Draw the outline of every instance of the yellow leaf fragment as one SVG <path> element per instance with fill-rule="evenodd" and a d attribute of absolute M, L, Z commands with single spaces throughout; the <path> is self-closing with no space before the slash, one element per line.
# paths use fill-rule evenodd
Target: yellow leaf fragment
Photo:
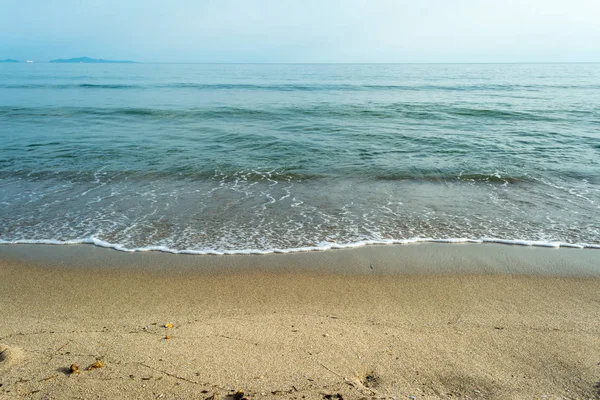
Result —
<path fill-rule="evenodd" d="M 73 374 L 78 374 L 80 372 L 77 364 L 76 363 L 72 363 L 70 367 L 70 373 Z"/>
<path fill-rule="evenodd" d="M 163 326 L 168 329 L 173 327 L 173 325 L 169 322 L 168 322 Z"/>
<path fill-rule="evenodd" d="M 97 361 L 86 368 L 87 371 L 90 371 L 94 369 L 102 368 L 104 366 L 102 362 L 101 361 Z"/>

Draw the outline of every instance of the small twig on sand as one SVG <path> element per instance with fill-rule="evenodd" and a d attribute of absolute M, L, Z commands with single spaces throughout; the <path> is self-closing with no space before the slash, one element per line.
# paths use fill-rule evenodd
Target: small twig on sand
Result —
<path fill-rule="evenodd" d="M 67 346 L 71 341 L 70 340 L 68 341 L 53 352 L 50 356 L 50 357 L 46 363 L 49 363 L 53 359 L 56 354 Z"/>
<path fill-rule="evenodd" d="M 327 370 L 337 376 L 345 380 L 346 380 L 346 378 L 334 371 L 328 367 L 324 364 L 320 362 L 319 363 L 320 365 Z"/>
<path fill-rule="evenodd" d="M 367 387 L 360 382 L 357 383 L 345 377 L 334 371 L 323 363 L 319 362 L 320 365 L 327 370 L 333 374 L 344 380 L 345 383 L 354 388 L 360 391 L 359 389 L 362 389 L 367 391 L 374 395 L 378 392 L 373 389 L 368 387 Z"/>
<path fill-rule="evenodd" d="M 344 380 L 344 382 L 353 387 L 355 387 L 355 386 L 354 382 L 334 371 L 330 368 L 328 367 L 324 364 L 320 362 L 319 363 L 320 365 L 327 370 L 340 378 Z"/>
<path fill-rule="evenodd" d="M 199 382 L 194 381 L 165 371 L 160 369 L 155 368 L 143 363 L 138 363 L 141 365 L 152 370 L 159 372 L 171 377 L 195 384 L 199 384 Z"/>

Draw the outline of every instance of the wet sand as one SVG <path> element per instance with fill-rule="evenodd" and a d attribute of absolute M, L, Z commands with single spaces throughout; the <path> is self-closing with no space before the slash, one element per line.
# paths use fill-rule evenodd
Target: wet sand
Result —
<path fill-rule="evenodd" d="M 0 246 L 0 398 L 65 398 L 216 399 L 241 397 L 254 398 L 339 398 L 494 399 L 520 398 L 573 399 L 599 398 L 600 367 L 600 254 L 595 250 L 533 248 L 498 245 L 460 245 L 426 244 L 405 246 L 379 246 L 314 253 L 260 256 L 185 256 L 156 253 L 128 254 L 87 246 Z M 76 364 L 80 373 L 71 373 L 70 365 Z M 102 367 L 85 370 L 99 360 Z"/>

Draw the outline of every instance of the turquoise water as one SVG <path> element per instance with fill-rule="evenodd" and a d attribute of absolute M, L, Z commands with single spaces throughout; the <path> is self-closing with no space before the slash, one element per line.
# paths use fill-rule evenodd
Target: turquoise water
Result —
<path fill-rule="evenodd" d="M 400 243 L 424 240 L 483 241 L 546 245 L 571 245 L 600 248 L 600 64 L 405 65 L 328 65 L 0 64 L 0 243 L 92 243 L 124 250 L 157 250 L 198 253 L 253 253 L 346 247 L 372 243 Z"/>

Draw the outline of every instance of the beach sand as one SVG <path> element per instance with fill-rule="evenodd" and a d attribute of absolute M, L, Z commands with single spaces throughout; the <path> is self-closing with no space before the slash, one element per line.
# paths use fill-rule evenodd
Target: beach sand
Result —
<path fill-rule="evenodd" d="M 158 399 L 289 398 L 324 399 L 410 399 L 592 399 L 600 397 L 600 252 L 593 250 L 532 248 L 497 245 L 460 245 L 428 244 L 403 246 L 370 246 L 361 249 L 267 256 L 186 256 L 155 253 L 127 254 L 91 246 L 0 246 L 0 398 L 65 399 Z M 77 364 L 78 373 L 71 373 L 71 364 Z"/>

